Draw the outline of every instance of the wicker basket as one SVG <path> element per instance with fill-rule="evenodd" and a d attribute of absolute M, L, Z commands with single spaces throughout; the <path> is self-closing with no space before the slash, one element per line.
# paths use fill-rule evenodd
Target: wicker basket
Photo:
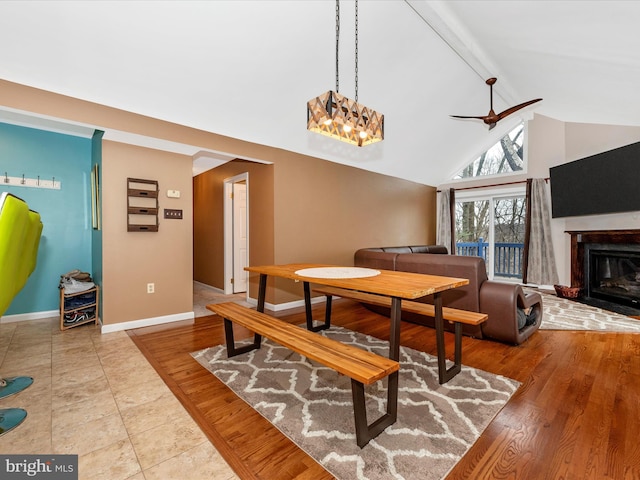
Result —
<path fill-rule="evenodd" d="M 554 285 L 554 287 L 558 297 L 570 299 L 574 299 L 578 297 L 581 289 L 578 287 L 572 287 L 561 285 Z"/>

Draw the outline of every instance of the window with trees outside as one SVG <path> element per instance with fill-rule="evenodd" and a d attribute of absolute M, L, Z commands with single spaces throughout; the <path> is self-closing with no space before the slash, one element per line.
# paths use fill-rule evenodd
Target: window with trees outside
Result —
<path fill-rule="evenodd" d="M 456 254 L 461 255 L 481 256 L 485 260 L 488 278 L 522 280 L 522 256 L 524 244 L 526 208 L 525 184 L 512 186 L 483 189 L 456 190 L 455 220 Z M 507 174 L 524 170 L 523 150 L 524 146 L 524 124 L 520 124 L 463 170 L 456 178 L 476 178 L 481 176 Z"/>

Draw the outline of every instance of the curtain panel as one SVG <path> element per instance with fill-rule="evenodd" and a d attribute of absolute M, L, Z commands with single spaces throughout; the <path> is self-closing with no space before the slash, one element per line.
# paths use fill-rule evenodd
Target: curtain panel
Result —
<path fill-rule="evenodd" d="M 527 179 L 527 213 L 523 265 L 523 282 L 540 285 L 554 285 L 558 283 L 558 276 L 551 234 L 549 190 L 547 183 L 544 179 Z"/>
<path fill-rule="evenodd" d="M 451 189 L 437 192 L 437 221 L 436 244 L 446 246 L 450 254 L 456 254 L 455 243 L 455 192 L 452 187 Z"/>

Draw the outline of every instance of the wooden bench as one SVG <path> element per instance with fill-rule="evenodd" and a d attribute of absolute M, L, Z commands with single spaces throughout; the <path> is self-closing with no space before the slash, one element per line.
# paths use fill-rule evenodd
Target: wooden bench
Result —
<path fill-rule="evenodd" d="M 398 362 L 341 342 L 336 341 L 244 306 L 231 302 L 207 305 L 206 308 L 219 315 L 224 319 L 225 336 L 228 358 L 259 348 L 263 336 L 285 347 L 351 378 L 352 394 L 355 421 L 356 439 L 358 446 L 362 448 L 388 426 L 396 422 L 397 414 L 398 380 L 399 366 Z M 370 385 L 388 376 L 387 411 L 369 426 L 366 413 L 364 385 Z M 232 322 L 242 326 L 255 333 L 253 344 L 236 347 L 234 338 Z"/>
<path fill-rule="evenodd" d="M 434 305 L 415 301 L 401 300 L 401 310 L 436 318 L 436 333 L 439 373 L 439 383 L 444 384 L 461 371 L 462 337 L 462 324 L 479 325 L 487 320 L 488 314 L 468 311 L 446 307 L 442 307 L 442 319 L 453 322 L 455 339 L 454 350 L 454 363 L 450 368 L 446 369 L 446 356 L 444 340 L 444 324 L 437 319 Z M 392 302 L 391 297 L 346 289 L 327 286 L 313 288 L 314 292 L 322 294 L 327 297 L 325 317 L 325 325 L 328 329 L 330 324 L 332 297 L 336 296 L 355 300 L 379 306 L 391 308 Z"/>

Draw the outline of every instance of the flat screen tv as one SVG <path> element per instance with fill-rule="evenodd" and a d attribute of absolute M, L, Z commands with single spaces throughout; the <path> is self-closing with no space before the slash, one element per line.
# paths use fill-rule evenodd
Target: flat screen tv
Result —
<path fill-rule="evenodd" d="M 561 165 L 550 168 L 550 181 L 553 218 L 613 213 L 633 211 L 640 211 L 640 142 L 622 147 Z"/>

